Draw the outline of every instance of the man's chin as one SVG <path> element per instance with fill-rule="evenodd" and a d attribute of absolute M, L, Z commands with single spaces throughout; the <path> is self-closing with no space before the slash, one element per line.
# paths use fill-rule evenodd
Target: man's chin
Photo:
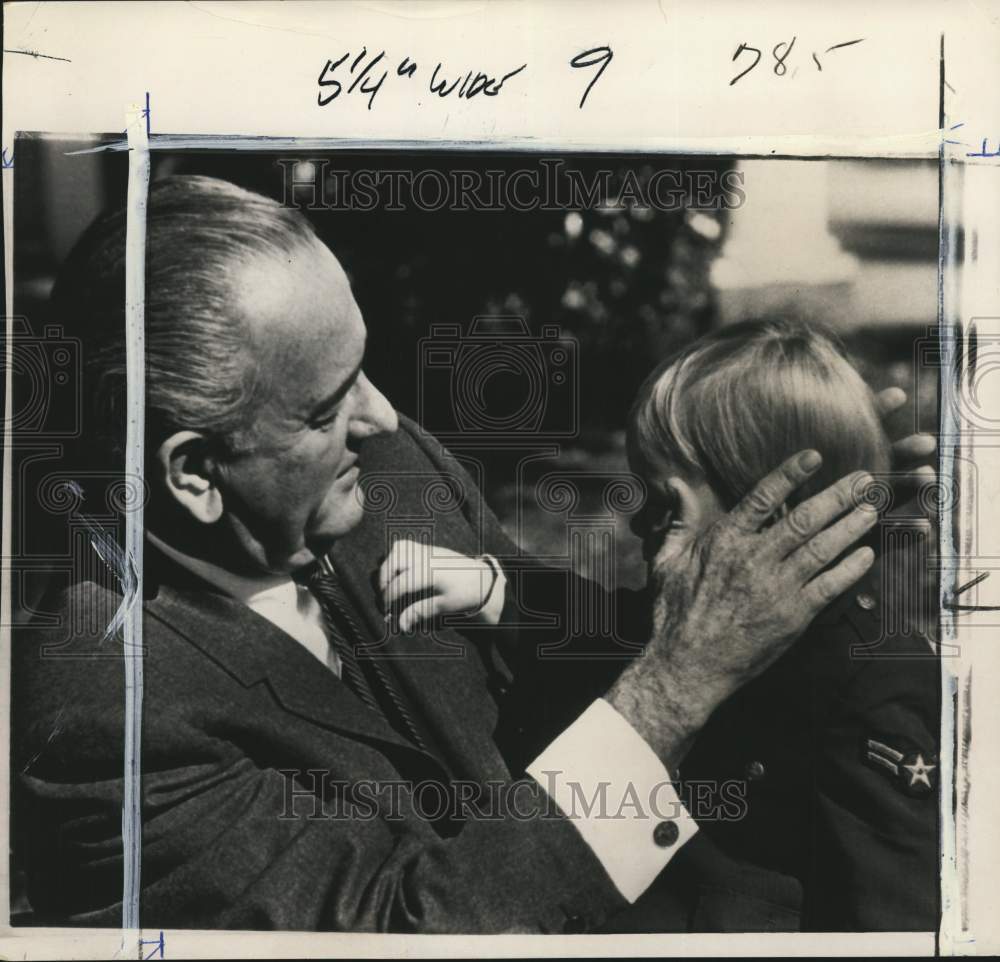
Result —
<path fill-rule="evenodd" d="M 324 519 L 309 535 L 307 542 L 308 548 L 318 555 L 327 553 L 337 541 L 353 531 L 362 521 L 364 514 L 364 510 L 360 501 L 351 504 L 348 508 L 339 510 L 336 514 Z"/>

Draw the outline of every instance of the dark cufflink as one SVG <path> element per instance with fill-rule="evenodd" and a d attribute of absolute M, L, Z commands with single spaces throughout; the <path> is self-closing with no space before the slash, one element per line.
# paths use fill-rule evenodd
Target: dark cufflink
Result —
<path fill-rule="evenodd" d="M 653 839 L 656 845 L 664 848 L 669 847 L 676 843 L 679 837 L 679 829 L 675 821 L 667 820 L 657 824 L 653 832 Z"/>

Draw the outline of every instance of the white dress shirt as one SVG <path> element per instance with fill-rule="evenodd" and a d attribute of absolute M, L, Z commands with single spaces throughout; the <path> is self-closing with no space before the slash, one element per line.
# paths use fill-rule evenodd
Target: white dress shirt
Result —
<path fill-rule="evenodd" d="M 171 559 L 226 594 L 240 601 L 272 623 L 291 637 L 340 677 L 340 659 L 327 637 L 323 612 L 317 599 L 307 587 L 298 584 L 288 575 L 275 574 L 251 578 L 235 574 L 212 563 L 193 557 L 174 548 L 148 530 L 146 535 L 150 542 Z"/>
<path fill-rule="evenodd" d="M 542 752 L 526 770 L 559 807 L 588 844 L 623 897 L 633 903 L 698 828 L 679 800 L 665 767 L 647 743 L 609 703 L 599 698 Z M 147 530 L 149 541 L 175 562 L 263 616 L 302 645 L 321 662 L 340 676 L 340 661 L 327 637 L 322 609 L 313 594 L 286 574 L 247 578 L 178 551 Z M 481 614 L 496 625 L 505 600 L 506 581 L 495 560 L 489 560 L 499 573 L 493 591 Z"/>

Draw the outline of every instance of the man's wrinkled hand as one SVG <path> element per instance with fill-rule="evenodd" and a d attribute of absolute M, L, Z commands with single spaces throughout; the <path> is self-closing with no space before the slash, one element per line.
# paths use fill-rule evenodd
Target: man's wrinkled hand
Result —
<path fill-rule="evenodd" d="M 877 512 L 863 501 L 863 490 L 871 478 L 858 471 L 798 505 L 775 523 L 769 523 L 789 498 L 820 466 L 820 455 L 810 451 L 794 456 L 760 482 L 737 507 L 686 545 L 680 555 L 674 545 L 666 557 L 655 558 L 651 575 L 655 592 L 652 634 L 644 656 L 623 673 L 606 696 L 670 765 L 721 702 L 773 663 L 825 606 L 855 583 L 871 565 L 875 555 L 868 546 L 850 550 L 877 521 Z"/>

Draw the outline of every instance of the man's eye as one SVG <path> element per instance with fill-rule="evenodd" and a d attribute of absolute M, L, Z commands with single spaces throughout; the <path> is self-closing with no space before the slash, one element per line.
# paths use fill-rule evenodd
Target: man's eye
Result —
<path fill-rule="evenodd" d="M 335 409 L 322 417 L 313 421 L 313 427 L 319 429 L 332 425 L 337 419 L 339 415 L 339 409 Z"/>

